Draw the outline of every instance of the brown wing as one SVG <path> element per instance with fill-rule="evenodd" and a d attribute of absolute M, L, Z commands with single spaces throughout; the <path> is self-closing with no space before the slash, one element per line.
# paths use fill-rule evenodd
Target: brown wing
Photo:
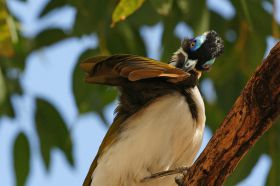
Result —
<path fill-rule="evenodd" d="M 130 81 L 136 81 L 144 79 L 153 78 L 165 78 L 167 82 L 176 83 L 183 81 L 189 77 L 188 73 L 171 65 L 164 63 L 148 58 L 139 56 L 124 54 L 119 55 L 105 56 L 99 56 L 90 58 L 81 63 L 81 68 L 87 73 L 86 82 L 91 83 L 112 85 L 119 86 L 123 80 L 127 79 Z"/>

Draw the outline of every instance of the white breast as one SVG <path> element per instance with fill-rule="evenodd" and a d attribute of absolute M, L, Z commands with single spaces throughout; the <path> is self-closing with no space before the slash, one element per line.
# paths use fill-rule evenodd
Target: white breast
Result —
<path fill-rule="evenodd" d="M 203 101 L 197 87 L 191 90 L 192 97 L 197 104 L 198 114 L 198 120 L 193 119 L 187 103 L 184 96 L 179 93 L 170 94 L 162 97 L 157 100 L 144 109 L 138 112 L 127 120 L 126 127 L 120 135 L 118 141 L 111 146 L 102 156 L 98 161 L 98 164 L 92 176 L 93 180 L 91 186 L 154 186 L 158 185 L 165 186 L 176 185 L 174 181 L 174 177 L 170 176 L 139 184 L 139 180 L 153 173 L 182 166 L 189 166 L 192 164 L 201 144 L 203 134 L 205 119 L 204 106 Z"/>

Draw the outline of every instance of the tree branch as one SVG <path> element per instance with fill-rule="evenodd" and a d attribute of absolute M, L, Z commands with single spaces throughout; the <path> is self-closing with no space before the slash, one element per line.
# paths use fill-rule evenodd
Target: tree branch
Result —
<path fill-rule="evenodd" d="M 225 180 L 234 170 L 238 163 L 256 142 L 268 129 L 272 127 L 272 123 L 280 113 L 280 41 L 273 48 L 270 52 L 269 56 L 265 59 L 261 65 L 256 71 L 247 84 L 239 97 L 219 128 L 211 139 L 207 146 L 185 176 L 184 179 L 184 185 L 190 186 L 191 185 L 205 185 L 209 186 L 216 185 L 222 185 Z"/>

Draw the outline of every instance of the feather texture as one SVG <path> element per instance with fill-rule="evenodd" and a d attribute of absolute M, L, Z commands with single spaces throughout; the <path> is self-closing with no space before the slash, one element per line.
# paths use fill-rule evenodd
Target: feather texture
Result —
<path fill-rule="evenodd" d="M 168 64 L 148 58 L 139 56 L 124 54 L 118 54 L 120 55 L 104 56 L 100 56 L 94 57 L 87 59 L 81 64 L 81 68 L 87 73 L 86 82 L 91 83 L 111 85 L 118 86 L 127 80 L 131 81 L 135 81 L 152 78 L 164 78 L 167 82 L 176 83 L 182 82 L 188 78 L 190 74 L 180 69 Z"/>

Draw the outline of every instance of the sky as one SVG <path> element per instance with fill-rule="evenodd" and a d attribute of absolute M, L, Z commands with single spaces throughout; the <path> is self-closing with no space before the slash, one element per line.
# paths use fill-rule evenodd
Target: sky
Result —
<path fill-rule="evenodd" d="M 31 159 L 32 157 L 30 174 L 26 185 L 31 186 L 36 186 L 81 185 L 90 164 L 94 157 L 107 129 L 102 125 L 99 117 L 93 113 L 79 115 L 75 103 L 72 91 L 72 85 L 70 80 L 79 55 L 88 48 L 94 48 L 99 44 L 95 34 L 90 35 L 86 35 L 80 38 L 70 38 L 53 45 L 49 47 L 38 50 L 29 55 L 27 59 L 26 68 L 21 78 L 21 83 L 23 87 L 24 96 L 14 96 L 12 101 L 15 106 L 18 116 L 16 119 L 0 118 L 0 169 L 1 181 L 0 186 L 11 186 L 15 185 L 12 159 L 13 155 L 12 147 L 17 134 L 22 131 L 27 135 L 32 148 Z M 75 168 L 69 166 L 63 154 L 57 149 L 52 151 L 51 156 L 50 172 L 45 169 L 40 155 L 38 139 L 36 135 L 33 118 L 35 105 L 34 98 L 41 97 L 53 103 L 59 111 L 66 122 L 68 127 L 72 129 L 72 134 L 74 150 Z M 28 0 L 26 4 L 20 2 L 15 0 L 8 0 L 9 9 L 22 21 L 22 33 L 27 37 L 32 37 L 46 28 L 61 28 L 67 32 L 71 30 L 76 12 L 72 7 L 66 6 L 41 19 L 36 17 L 47 0 Z M 162 32 L 162 24 L 159 23 L 151 27 L 146 26 L 141 29 L 141 36 L 143 37 L 148 49 L 148 57 L 159 59 L 161 54 L 160 47 L 160 40 Z M 239 183 L 239 186 L 260 186 L 264 185 L 266 176 L 271 164 L 271 160 L 267 155 L 263 155 L 260 159 L 248 178 Z M 234 16 L 235 12 L 228 0 L 208 0 L 208 7 L 229 19 Z M 213 82 L 208 79 L 201 83 L 201 89 L 206 100 L 213 102 L 216 98 Z M 175 34 L 180 38 L 193 36 L 192 30 L 184 23 L 179 23 L 175 30 Z M 106 108 L 106 117 L 109 121 L 113 121 L 113 110 L 116 105 L 116 101 Z M 206 127 L 202 148 L 203 149 L 213 133 Z M 267 40 L 268 47 L 267 52 L 276 41 L 269 36 Z M 267 11 L 271 11 L 271 7 L 267 4 L 263 4 Z M 277 12 L 277 19 L 280 20 L 279 10 Z"/>

